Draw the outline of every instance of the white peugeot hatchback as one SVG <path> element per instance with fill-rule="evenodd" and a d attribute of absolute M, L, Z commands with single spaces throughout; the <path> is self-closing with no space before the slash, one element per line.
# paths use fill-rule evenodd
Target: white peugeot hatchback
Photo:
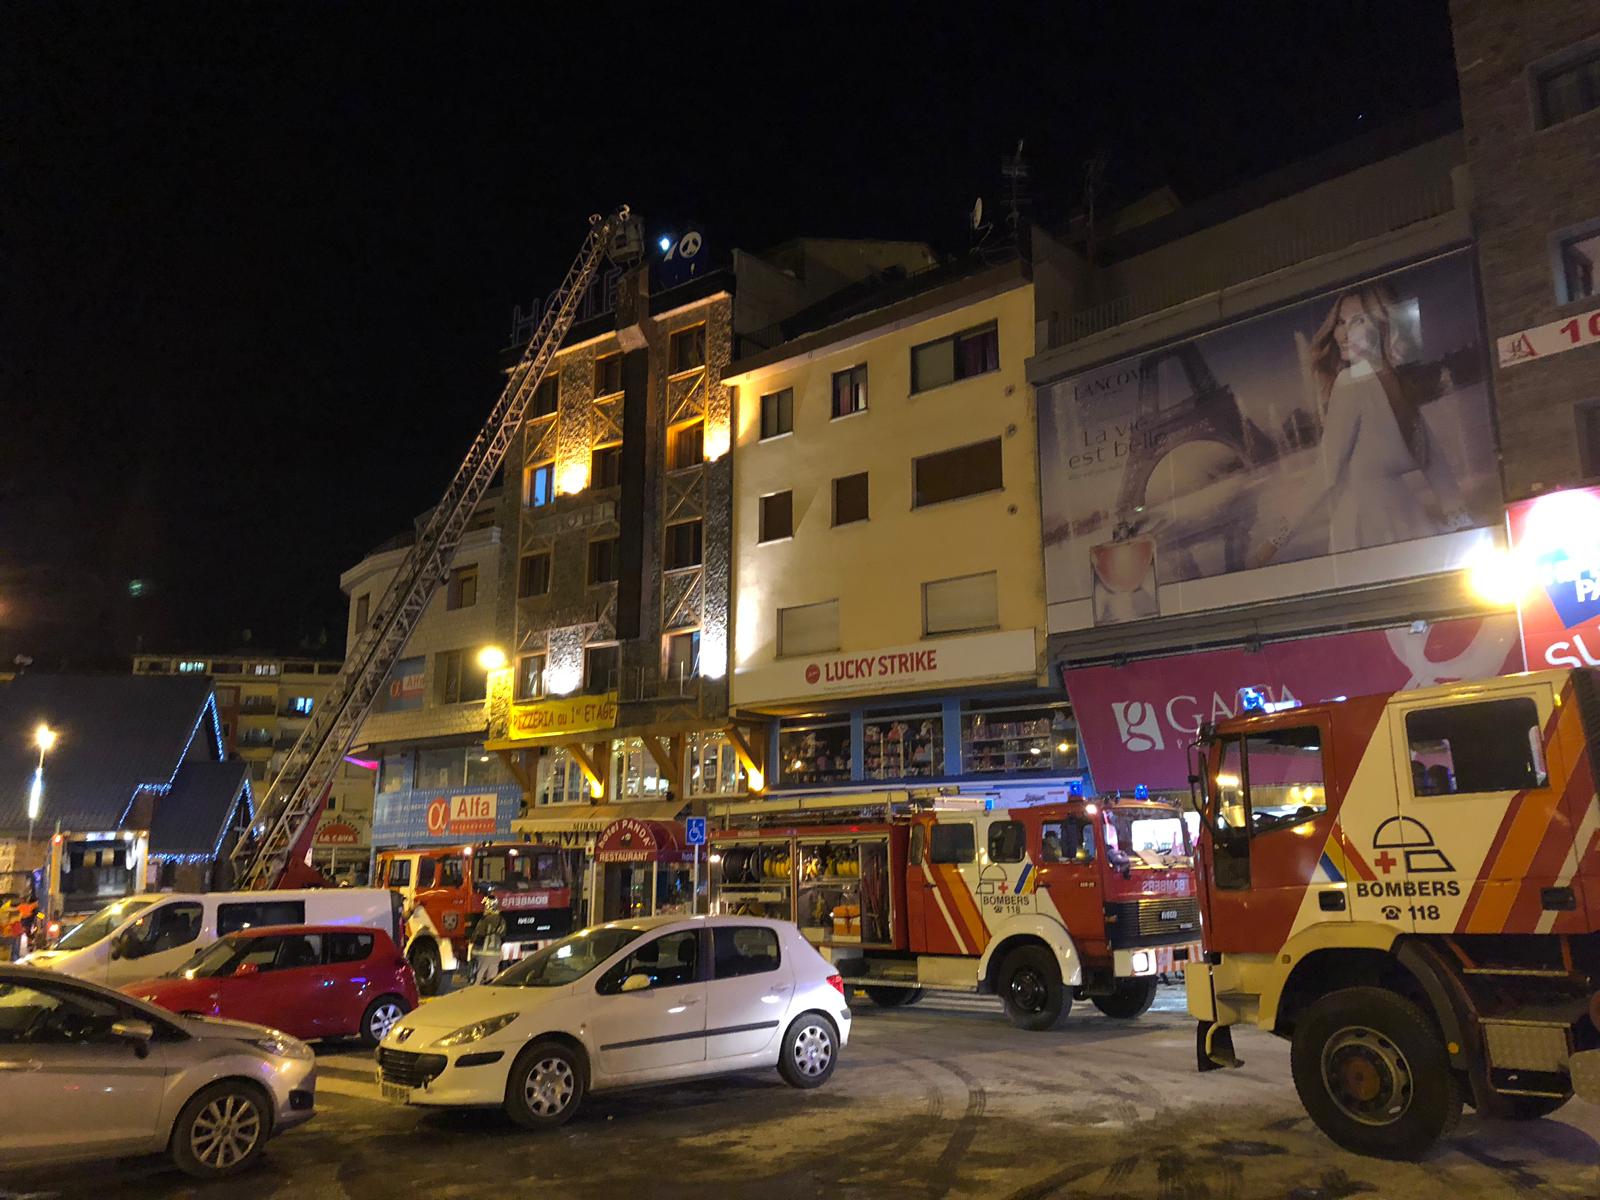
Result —
<path fill-rule="evenodd" d="M 840 976 L 791 923 L 753 918 L 701 916 L 625 920 L 585 929 L 528 956 L 492 981 L 428 1002 L 396 1023 L 378 1047 L 378 1074 L 384 1097 L 394 1102 L 442 1106 L 502 1106 L 512 1119 L 530 1128 L 553 1127 L 571 1118 L 587 1092 L 775 1066 L 794 1087 L 811 1088 L 827 1081 L 848 1038 L 851 1017 Z"/>

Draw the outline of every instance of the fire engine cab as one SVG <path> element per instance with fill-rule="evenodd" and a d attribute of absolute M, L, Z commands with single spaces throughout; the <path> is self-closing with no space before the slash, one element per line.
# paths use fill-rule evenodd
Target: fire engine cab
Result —
<path fill-rule="evenodd" d="M 399 892 L 405 904 L 406 952 L 422 995 L 438 995 L 450 975 L 469 962 L 472 932 L 485 910 L 485 899 L 492 896 L 505 922 L 502 957 L 517 958 L 575 929 L 575 874 L 570 852 L 554 847 L 528 843 L 488 844 L 385 851 L 378 856 L 376 884 Z"/>
<path fill-rule="evenodd" d="M 716 911 L 792 919 L 850 983 L 883 1007 L 914 1003 L 926 989 L 998 993 L 1012 1022 L 1025 1029 L 1051 1029 L 1068 1013 L 1074 998 L 1087 998 L 1109 1017 L 1135 1018 L 1151 1007 L 1159 974 L 1185 958 L 1200 934 L 1187 833 L 1178 809 L 1152 801 L 1096 802 L 1075 798 L 998 810 L 991 799 L 901 792 L 884 796 L 820 797 L 755 801 L 725 809 L 728 826 L 712 834 L 712 877 Z"/>
<path fill-rule="evenodd" d="M 1527 1120 L 1554 1112 L 1574 1094 L 1600 1101 L 1600 810 L 1595 781 L 1600 752 L 1600 686 L 1594 673 L 1548 671 L 1353 699 L 1234 719 L 1200 732 L 1196 800 L 1202 818 L 1199 863 L 1205 956 L 1185 971 L 1201 1069 L 1238 1065 L 1228 1027 L 1248 1023 L 1290 1039 L 1293 1079 L 1309 1115 L 1331 1139 L 1354 1151 L 1393 1158 L 1415 1158 L 1452 1127 L 1466 1101 L 1484 1115 Z"/>

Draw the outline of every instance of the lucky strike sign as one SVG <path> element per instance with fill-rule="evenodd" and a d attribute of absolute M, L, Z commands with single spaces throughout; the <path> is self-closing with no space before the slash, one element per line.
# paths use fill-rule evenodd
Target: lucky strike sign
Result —
<path fill-rule="evenodd" d="M 1268 644 L 1255 652 L 1240 648 L 1137 661 L 1122 667 L 1106 666 L 1062 670 L 1096 787 L 1102 791 L 1146 785 L 1161 789 L 1187 789 L 1189 747 L 1199 725 L 1235 716 L 1241 709 L 1241 691 L 1257 688 L 1273 703 L 1314 703 L 1341 697 L 1409 689 L 1523 670 L 1523 657 L 1513 617 L 1497 615 L 1438 622 L 1419 634 L 1406 627 L 1363 631 Z"/>
<path fill-rule="evenodd" d="M 861 652 L 803 656 L 736 671 L 733 686 L 734 701 L 742 703 L 777 699 L 810 698 L 832 694 L 871 693 L 945 685 L 956 681 L 1026 676 L 1036 671 L 1036 648 L 1032 629 L 938 639 L 917 645 L 885 648 Z"/>
<path fill-rule="evenodd" d="M 1507 518 L 1511 549 L 1511 566 L 1523 588 L 1518 605 L 1524 651 L 1530 669 L 1600 666 L 1600 487 L 1556 493 L 1509 505 Z"/>

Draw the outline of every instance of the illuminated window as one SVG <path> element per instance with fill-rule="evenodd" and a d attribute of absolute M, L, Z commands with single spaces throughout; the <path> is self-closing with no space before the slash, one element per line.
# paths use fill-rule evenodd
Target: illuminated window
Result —
<path fill-rule="evenodd" d="M 704 461 L 704 421 L 697 420 L 673 427 L 668 433 L 667 470 L 678 470 L 696 466 Z"/>
<path fill-rule="evenodd" d="M 610 488 L 620 486 L 622 446 L 618 443 L 594 449 L 591 456 L 591 486 L 598 488 Z"/>
<path fill-rule="evenodd" d="M 859 473 L 833 480 L 833 523 L 835 527 L 868 519 L 868 473 Z"/>
<path fill-rule="evenodd" d="M 762 396 L 760 402 L 760 439 L 768 439 L 792 432 L 793 428 L 793 388 L 787 388 L 778 392 Z"/>
<path fill-rule="evenodd" d="M 549 504 L 554 498 L 554 461 L 548 461 L 529 466 L 524 470 L 523 491 L 523 504 L 528 507 L 541 507 Z"/>
<path fill-rule="evenodd" d="M 178 669 L 179 673 L 204 673 L 206 669 L 206 663 L 202 660 L 183 660 L 178 665 Z"/>
<path fill-rule="evenodd" d="M 314 706 L 314 698 L 306 696 L 297 696 L 290 698 L 287 707 L 288 711 L 291 715 L 308 716 L 312 713 Z"/>
<path fill-rule="evenodd" d="M 623 391 L 622 370 L 622 355 L 612 354 L 595 359 L 594 392 L 596 398 L 617 394 Z"/>
<path fill-rule="evenodd" d="M 863 411 L 867 408 L 867 366 L 863 364 L 835 373 L 832 377 L 832 417 L 835 419 Z"/>
<path fill-rule="evenodd" d="M 911 351 L 912 392 L 919 392 L 981 374 L 999 370 L 999 348 L 997 324 L 991 324 L 915 347 Z"/>
<path fill-rule="evenodd" d="M 520 701 L 540 698 L 544 693 L 544 675 L 546 656 L 541 653 L 521 656 L 518 660 L 515 687 L 515 699 Z"/>
<path fill-rule="evenodd" d="M 761 497 L 758 540 L 763 543 L 793 537 L 793 492 L 785 491 Z"/>
<path fill-rule="evenodd" d="M 699 660 L 701 635 L 697 629 L 671 634 L 665 640 L 665 661 L 666 678 L 670 684 L 680 686 L 699 675 Z"/>
<path fill-rule="evenodd" d="M 669 344 L 669 372 L 673 374 L 703 367 L 706 361 L 706 329 L 703 324 L 672 334 Z"/>
<path fill-rule="evenodd" d="M 700 565 L 702 561 L 703 545 L 703 521 L 697 519 L 670 525 L 666 529 L 664 551 L 664 569 L 669 570 L 681 569 Z"/>

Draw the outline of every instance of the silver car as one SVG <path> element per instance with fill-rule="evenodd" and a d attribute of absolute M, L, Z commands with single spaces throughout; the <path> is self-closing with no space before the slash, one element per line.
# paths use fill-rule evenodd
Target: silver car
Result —
<path fill-rule="evenodd" d="M 201 1178 L 232 1174 L 253 1162 L 271 1136 L 311 1119 L 315 1109 L 315 1062 L 305 1043 L 261 1026 L 176 1015 L 95 984 L 30 967 L 0 965 L 0 1137 L 0 1161 L 13 1168 L 114 1156 L 168 1152 L 181 1170 Z"/>

